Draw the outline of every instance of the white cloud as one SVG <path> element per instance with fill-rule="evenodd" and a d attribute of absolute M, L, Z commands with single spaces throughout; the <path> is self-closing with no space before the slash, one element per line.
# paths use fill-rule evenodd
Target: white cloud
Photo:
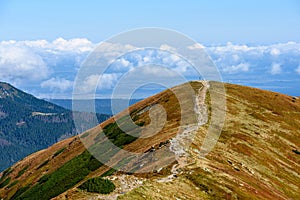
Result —
<path fill-rule="evenodd" d="M 21 48 L 16 46 L 4 45 L 0 47 L 0 78 L 3 80 L 15 82 L 30 81 L 38 81 L 47 78 L 50 73 L 48 68 L 46 64 L 43 60 L 42 57 L 26 48 Z"/>
<path fill-rule="evenodd" d="M 282 43 L 274 44 L 266 47 L 269 49 L 272 48 L 270 49 L 275 49 L 280 50 L 278 51 L 282 54 L 283 53 L 294 52 L 298 52 L 299 54 L 300 50 L 300 43 L 292 42 L 288 42 L 286 43 Z"/>
<path fill-rule="evenodd" d="M 35 85 L 44 87 L 43 93 L 47 89 L 51 91 L 70 91 L 71 83 L 69 80 L 73 80 L 80 65 L 87 55 L 97 47 L 97 44 L 90 41 L 84 38 L 77 38 L 68 40 L 61 38 L 51 41 L 42 40 L 30 41 L 16 41 L 12 40 L 0 42 L 0 80 L 7 81 L 13 83 L 28 83 L 28 85 Z M 209 54 L 224 77 L 228 75 L 240 73 L 241 76 L 252 75 L 253 78 L 258 74 L 267 78 L 271 74 L 279 74 L 283 75 L 295 73 L 300 74 L 300 68 L 299 64 L 300 56 L 300 43 L 292 42 L 267 45 L 246 45 L 234 44 L 230 42 L 224 45 L 207 46 L 204 50 Z M 154 64 L 169 67 L 179 74 L 187 76 L 195 73 L 189 64 L 179 56 L 175 54 L 171 54 L 165 51 L 177 51 L 171 45 L 162 44 L 160 47 L 163 51 L 148 50 L 144 51 L 129 44 L 113 44 L 105 42 L 96 51 L 116 61 L 103 76 L 97 88 L 98 90 L 105 89 L 111 89 L 117 81 L 121 73 L 125 73 L 131 70 L 135 67 Z M 86 89 L 90 89 L 90 85 L 97 84 L 98 78 L 98 74 L 87 78 L 85 81 Z M 155 69 L 150 69 L 148 74 L 156 73 L 160 75 L 166 72 L 160 72 Z M 190 49 L 204 48 L 200 45 L 196 45 L 188 47 Z M 35 91 L 39 92 L 40 88 L 34 88 Z M 114 56 L 125 55 L 118 58 Z"/>
<path fill-rule="evenodd" d="M 170 51 L 176 52 L 177 50 L 177 49 L 173 47 L 166 44 L 162 44 L 160 47 L 161 50 Z"/>
<path fill-rule="evenodd" d="M 229 42 L 225 45 L 224 45 L 208 47 L 206 48 L 216 53 L 220 53 L 233 52 L 248 52 L 255 49 L 258 50 L 262 48 L 262 47 L 257 48 L 255 47 L 250 47 L 246 45 L 237 45 L 233 44 L 230 42 Z"/>
<path fill-rule="evenodd" d="M 65 71 L 64 67 L 68 67 L 67 71 L 72 70 L 74 74 L 89 52 L 97 45 L 84 38 L 78 38 L 67 40 L 59 38 L 51 42 L 45 40 L 25 41 L 16 41 L 12 40 L 0 42 L 0 79 L 11 83 L 20 85 L 24 83 L 36 82 L 40 81 L 38 85 L 42 84 L 46 79 L 53 81 L 55 80 L 51 78 L 51 74 L 53 77 L 60 76 L 56 70 L 60 67 L 59 71 Z"/>
<path fill-rule="evenodd" d="M 272 56 L 276 56 L 280 55 L 280 50 L 276 48 L 272 48 L 270 52 L 270 53 Z"/>
<path fill-rule="evenodd" d="M 280 74 L 282 72 L 281 65 L 278 63 L 273 63 L 271 67 L 271 74 L 273 75 Z"/>
<path fill-rule="evenodd" d="M 233 54 L 232 57 L 233 61 L 237 62 L 238 60 L 239 62 L 240 58 L 237 54 Z"/>
<path fill-rule="evenodd" d="M 300 65 L 296 68 L 295 72 L 300 75 Z"/>
<path fill-rule="evenodd" d="M 162 60 L 164 64 L 169 65 L 173 65 L 181 61 L 183 61 L 183 59 L 178 56 L 174 54 L 170 54 L 172 55 L 162 55 Z"/>
<path fill-rule="evenodd" d="M 148 63 L 151 61 L 151 57 L 150 56 L 147 56 L 143 57 L 142 61 L 143 59 L 143 62 Z"/>
<path fill-rule="evenodd" d="M 62 38 L 59 38 L 53 41 L 51 46 L 55 49 L 62 51 L 67 51 L 84 52 L 88 52 L 92 51 L 95 45 L 91 42 L 85 38 L 77 38 L 69 40 L 66 40 Z"/>
<path fill-rule="evenodd" d="M 198 43 L 194 43 L 196 44 L 186 47 L 191 50 L 199 49 L 203 49 L 206 48 L 202 45 Z"/>
<path fill-rule="evenodd" d="M 129 61 L 124 59 L 125 58 L 121 58 L 120 61 L 120 63 L 123 65 L 121 66 L 128 67 L 130 63 Z"/>
<path fill-rule="evenodd" d="M 114 59 L 119 56 L 134 50 L 139 49 L 129 44 L 123 44 L 115 43 L 103 42 L 99 44 L 95 50 L 95 52 L 99 53 L 103 55 L 107 58 L 110 59 Z"/>
<path fill-rule="evenodd" d="M 97 88 L 101 90 L 102 89 L 112 89 L 113 87 L 116 83 L 118 78 L 118 74 L 114 74 L 116 73 L 112 74 L 104 74 L 100 77 L 100 81 Z"/>
<path fill-rule="evenodd" d="M 241 63 L 237 65 L 235 65 L 227 66 L 222 69 L 224 72 L 229 73 L 245 72 L 247 72 L 249 69 L 249 63 Z"/>
<path fill-rule="evenodd" d="M 83 93 L 89 93 L 94 92 L 94 89 L 102 90 L 103 89 L 112 89 L 116 83 L 118 79 L 119 75 L 115 73 L 113 74 L 101 74 L 103 75 L 95 74 L 91 75 L 85 78 L 85 79 L 80 87 L 80 91 Z"/>
<path fill-rule="evenodd" d="M 178 74 L 174 71 L 173 71 L 170 69 L 164 67 L 154 66 L 146 66 L 141 70 L 143 74 L 145 77 L 148 76 L 163 77 L 167 78 L 168 77 L 174 77 Z"/>
<path fill-rule="evenodd" d="M 49 42 L 45 40 L 27 41 L 23 41 L 15 42 L 16 45 L 29 47 L 36 50 L 52 52 L 52 53 L 63 52 L 71 52 L 80 53 L 89 52 L 93 50 L 96 45 L 97 44 L 94 44 L 90 41 L 85 38 L 76 38 L 68 40 L 66 40 L 62 38 L 58 38 L 53 41 Z"/>
<path fill-rule="evenodd" d="M 42 52 L 57 53 L 61 52 L 61 53 L 65 52 L 72 53 L 80 53 L 89 52 L 93 50 L 96 46 L 97 44 L 92 43 L 92 42 L 85 38 L 76 38 L 68 40 L 62 38 L 58 38 L 53 41 L 49 42 L 45 40 L 23 41 L 13 41 L 15 40 L 4 41 L 0 42 L 0 46 L 4 47 L 11 46 L 23 48 L 27 48 L 35 51 L 36 52 Z"/>
<path fill-rule="evenodd" d="M 41 87 L 44 88 L 48 88 L 52 91 L 60 90 L 58 91 L 63 92 L 67 90 L 72 88 L 73 84 L 73 82 L 69 80 L 67 80 L 63 78 L 51 78 L 51 79 L 44 81 L 41 83 Z"/>
<path fill-rule="evenodd" d="M 267 45 L 239 45 L 228 43 L 225 45 L 210 46 L 205 49 L 211 57 L 215 63 L 218 68 L 223 72 L 229 74 L 233 73 L 234 71 L 238 72 L 239 70 L 243 72 L 254 73 L 252 74 L 259 73 L 261 76 L 263 72 L 267 77 L 267 74 L 277 74 L 290 73 L 295 71 L 294 66 L 299 64 L 300 54 L 300 43 L 290 42 L 286 43 L 282 43 Z M 282 66 L 286 66 L 283 71 Z M 245 63 L 249 63 L 248 67 Z M 271 69 L 267 67 L 271 65 Z"/>
<path fill-rule="evenodd" d="M 33 41 L 24 41 L 18 42 L 19 45 L 26 46 L 34 48 L 39 48 L 41 49 L 50 48 L 50 43 L 48 41 L 44 40 L 37 40 Z"/>
<path fill-rule="evenodd" d="M 254 46 L 246 45 L 241 45 L 233 44 L 229 42 L 225 45 L 218 45 L 214 46 L 206 47 L 207 52 L 213 52 L 214 54 L 231 53 L 244 54 L 244 53 L 256 55 L 260 55 L 265 53 L 269 53 L 272 56 L 277 56 L 285 53 L 289 53 L 293 52 L 300 53 L 300 43 L 291 42 L 274 44 L 268 45 L 252 45 Z"/>

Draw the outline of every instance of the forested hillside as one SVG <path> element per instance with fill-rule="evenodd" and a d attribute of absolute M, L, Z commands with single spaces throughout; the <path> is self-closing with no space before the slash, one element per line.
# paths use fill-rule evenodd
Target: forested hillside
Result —
<path fill-rule="evenodd" d="M 43 100 L 38 99 L 33 96 L 22 91 L 6 83 L 0 83 L 0 171 L 4 170 L 8 166 L 21 159 L 29 154 L 41 149 L 45 148 L 59 141 L 60 140 L 70 136 L 75 135 L 88 128 L 90 128 L 88 123 L 90 113 L 78 113 L 85 122 L 85 127 L 80 127 L 80 131 L 76 128 L 73 122 L 73 115 L 71 111 Z M 97 114 L 99 122 L 106 120 L 110 116 L 106 115 Z"/>

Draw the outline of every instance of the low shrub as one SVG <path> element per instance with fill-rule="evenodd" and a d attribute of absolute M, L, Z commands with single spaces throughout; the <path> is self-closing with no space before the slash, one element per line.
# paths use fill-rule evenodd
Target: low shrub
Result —
<path fill-rule="evenodd" d="M 57 156 L 66 150 L 64 149 L 66 148 L 61 148 L 63 149 L 60 149 L 56 152 L 54 153 L 53 158 Z"/>
<path fill-rule="evenodd" d="M 7 178 L 0 184 L 0 188 L 4 188 L 7 184 L 8 185 L 11 179 L 9 176 L 8 178 Z"/>
<path fill-rule="evenodd" d="M 90 192 L 104 194 L 108 194 L 115 190 L 115 186 L 110 180 L 101 178 L 102 177 L 98 177 L 96 178 L 92 178 L 88 180 L 78 187 L 81 189 Z"/>
<path fill-rule="evenodd" d="M 48 159 L 45 161 L 40 165 L 39 165 L 37 169 L 39 169 L 45 166 L 49 163 L 49 160 Z"/>
<path fill-rule="evenodd" d="M 45 176 L 41 177 L 37 184 L 30 188 L 25 190 L 19 191 L 16 199 L 26 199 L 35 200 L 46 199 L 50 199 L 54 197 L 71 188 L 80 181 L 84 179 L 90 172 L 95 170 L 99 168 L 102 164 L 91 155 L 88 151 L 84 151 L 83 153 L 76 157 L 75 157 L 66 163 L 61 167 L 52 173 L 44 175 Z"/>
<path fill-rule="evenodd" d="M 25 166 L 22 170 L 19 171 L 16 177 L 17 178 L 18 178 L 23 175 L 26 171 L 28 169 L 29 165 Z"/>
<path fill-rule="evenodd" d="M 14 181 L 7 186 L 7 188 L 10 188 L 16 185 L 16 184 L 20 181 L 16 180 Z"/>

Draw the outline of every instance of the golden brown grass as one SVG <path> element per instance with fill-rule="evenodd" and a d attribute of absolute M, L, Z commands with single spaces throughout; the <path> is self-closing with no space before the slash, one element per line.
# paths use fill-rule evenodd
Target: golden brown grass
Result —
<path fill-rule="evenodd" d="M 123 199 L 173 199 L 177 198 L 186 199 L 299 199 L 300 179 L 300 156 L 295 152 L 300 151 L 300 99 L 296 99 L 289 96 L 267 91 L 225 83 L 226 93 L 226 118 L 222 133 L 212 152 L 205 158 L 200 158 L 196 150 L 199 151 L 208 128 L 208 124 L 200 127 L 189 151 L 190 155 L 188 159 L 190 161 L 186 167 L 182 168 L 178 177 L 169 182 L 158 183 L 157 179 L 169 174 L 172 165 L 166 166 L 161 173 L 139 174 L 147 180 L 143 185 L 118 198 Z M 84 151 L 84 147 L 77 136 L 56 144 L 49 148 L 31 155 L 12 167 L 13 171 L 9 176 L 13 182 L 19 171 L 29 164 L 29 167 L 23 175 L 18 178 L 19 182 L 14 186 L 8 189 L 0 189 L 0 197 L 11 197 L 19 187 L 35 183 L 43 174 L 52 172 L 77 155 Z M 177 134 L 181 114 L 181 110 L 177 100 L 172 92 L 168 90 L 140 102 L 130 107 L 130 113 L 137 113 L 150 105 L 161 104 L 165 109 L 168 115 L 167 122 L 159 133 L 148 138 L 140 138 L 123 148 L 129 151 L 136 152 L 144 152 L 153 146 L 156 147 L 162 142 L 169 140 Z M 75 189 L 81 182 L 72 189 L 61 195 L 58 199 L 62 199 L 69 195 L 77 199 L 83 199 L 96 196 L 92 194 L 85 194 Z M 125 114 L 121 113 L 88 132 L 96 135 L 104 127 Z M 136 122 L 145 122 L 145 125 L 151 123 L 148 111 L 138 115 Z M 103 166 L 90 174 L 87 178 L 99 176 L 110 168 Z M 191 113 L 194 105 L 190 97 L 186 97 L 184 110 Z M 60 148 L 67 148 L 64 152 L 53 158 L 52 157 Z M 201 87 L 200 83 L 193 82 L 192 87 L 196 89 Z M 39 169 L 36 168 L 49 159 L 47 164 Z M 219 83 L 211 82 L 211 87 L 218 87 Z M 208 93 L 206 100 L 209 105 L 211 100 Z M 177 92 L 187 95 L 179 87 Z M 188 121 L 194 121 L 192 115 Z M 210 117 L 210 122 L 214 118 Z"/>

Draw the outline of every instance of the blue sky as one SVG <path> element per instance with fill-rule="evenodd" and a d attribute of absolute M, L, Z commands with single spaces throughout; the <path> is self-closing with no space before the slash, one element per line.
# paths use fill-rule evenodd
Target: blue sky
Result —
<path fill-rule="evenodd" d="M 199 0 L 187 1 L 178 0 L 124 1 L 120 0 L 100 1 L 92 0 L 86 1 L 56 0 L 46 1 L 30 0 L 26 1 L 18 0 L 2 0 L 0 3 L 0 40 L 33 40 L 40 39 L 53 40 L 59 37 L 67 39 L 84 37 L 94 42 L 99 42 L 113 35 L 123 31 L 139 27 L 161 27 L 173 29 L 184 33 L 197 40 L 198 42 L 206 44 L 231 42 L 247 44 L 256 43 L 262 44 L 293 41 L 300 42 L 300 2 L 296 0 L 289 0 L 285 1 L 279 0 L 251 0 L 247 1 L 231 0 L 220 1 L 216 0 L 203 1 Z"/>
<path fill-rule="evenodd" d="M 148 1 L 77 1 L 63 0 L 41 1 L 1 0 L 0 5 L 0 81 L 6 81 L 30 93 L 42 98 L 71 98 L 72 91 L 75 77 L 82 63 L 97 45 L 102 41 L 122 32 L 143 27 L 158 27 L 176 30 L 190 37 L 205 46 L 205 50 L 212 59 L 219 70 L 224 81 L 266 89 L 300 97 L 300 32 L 300 1 L 295 0 L 279 1 L 281 0 L 249 1 L 228 0 L 220 1 L 215 0 L 207 1 L 158 0 Z M 176 70 L 187 74 L 192 72 L 178 60 L 171 56 L 164 57 L 158 53 L 145 52 L 138 56 L 134 55 L 121 58 L 116 63 L 117 67 L 135 67 L 136 63 L 147 64 L 146 60 L 151 60 L 163 64 L 165 60 L 174 61 L 170 63 Z M 106 95 L 112 90 L 119 76 L 114 70 L 105 75 L 105 92 L 102 86 L 98 88 L 99 92 Z M 92 76 L 89 81 L 96 81 Z M 151 93 L 143 93 L 144 97 Z M 119 46 L 117 50 L 125 49 Z"/>

